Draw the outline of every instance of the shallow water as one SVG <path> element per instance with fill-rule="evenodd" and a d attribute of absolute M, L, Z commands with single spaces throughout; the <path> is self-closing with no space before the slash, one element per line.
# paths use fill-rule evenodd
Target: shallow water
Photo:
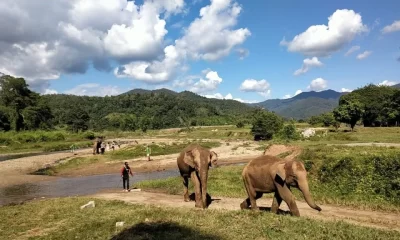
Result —
<path fill-rule="evenodd" d="M 119 174 L 103 174 L 105 175 L 100 175 L 76 177 L 70 177 L 58 178 L 55 180 L 23 184 L 4 188 L 0 188 L 0 206 L 8 204 L 17 204 L 29 200 L 43 198 L 79 196 L 94 194 L 106 190 L 114 190 L 119 191 L 123 189 L 122 184 L 122 180 Z M 170 177 L 180 176 L 177 168 L 172 170 L 167 170 L 155 172 L 141 173 L 134 173 L 134 177 L 130 177 L 130 189 L 138 182 L 147 180 L 164 179 Z M 230 163 L 218 165 L 222 167 L 225 166 L 244 165 L 247 163 Z M 214 167 L 209 170 L 212 171 Z"/>
<path fill-rule="evenodd" d="M 98 193 L 97 192 L 109 189 L 115 189 L 122 190 L 122 180 L 119 174 L 105 174 L 103 175 L 88 176 L 65 178 L 59 178 L 53 181 L 46 181 L 28 184 L 17 185 L 5 188 L 0 188 L 0 206 L 12 203 L 20 203 L 29 200 L 41 198 L 79 196 Z M 135 173 L 133 177 L 130 177 L 130 188 L 134 187 L 134 184 L 140 181 L 149 180 L 160 179 L 175 176 L 179 176 L 179 170 L 167 170 L 165 171 L 142 173 Z"/>

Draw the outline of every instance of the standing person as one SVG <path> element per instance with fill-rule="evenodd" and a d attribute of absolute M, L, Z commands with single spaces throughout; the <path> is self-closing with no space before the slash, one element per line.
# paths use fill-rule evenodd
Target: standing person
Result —
<path fill-rule="evenodd" d="M 106 146 L 106 144 L 107 143 L 103 142 L 101 144 L 101 154 L 104 154 Z"/>
<path fill-rule="evenodd" d="M 148 160 L 149 162 L 150 160 L 151 149 L 148 144 L 146 146 L 146 152 Z"/>
<path fill-rule="evenodd" d="M 121 175 L 123 182 L 123 186 L 124 190 L 122 191 L 128 192 L 130 191 L 129 186 L 129 175 L 133 176 L 133 174 L 130 167 L 129 168 L 128 162 L 125 162 L 123 168 L 121 170 Z"/>

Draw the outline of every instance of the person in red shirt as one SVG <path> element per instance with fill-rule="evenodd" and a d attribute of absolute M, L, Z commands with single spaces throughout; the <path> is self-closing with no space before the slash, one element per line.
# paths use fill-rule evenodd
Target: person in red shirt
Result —
<path fill-rule="evenodd" d="M 128 162 L 125 162 L 123 168 L 121 170 L 121 175 L 123 182 L 123 186 L 124 190 L 122 190 L 126 192 L 130 191 L 129 186 L 129 175 L 133 176 L 133 174 L 130 167 L 129 168 Z"/>

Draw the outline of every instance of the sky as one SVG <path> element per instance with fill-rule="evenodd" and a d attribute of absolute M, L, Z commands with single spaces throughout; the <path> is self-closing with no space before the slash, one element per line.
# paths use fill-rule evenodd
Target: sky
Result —
<path fill-rule="evenodd" d="M 330 89 L 341 92 L 354 90 L 368 84 L 393 85 L 400 82 L 400 3 L 396 0 L 371 0 L 333 1 L 307 0 L 301 1 L 211 0 L 142 0 L 138 1 L 116 0 L 59 0 L 55 1 L 41 0 L 1 0 L 0 5 L 0 73 L 25 78 L 32 89 L 43 94 L 61 93 L 94 96 L 117 95 L 135 88 L 152 89 L 167 88 L 178 92 L 188 90 L 209 98 L 232 99 L 247 103 L 279 98 L 289 98 L 306 91 L 319 91 Z"/>

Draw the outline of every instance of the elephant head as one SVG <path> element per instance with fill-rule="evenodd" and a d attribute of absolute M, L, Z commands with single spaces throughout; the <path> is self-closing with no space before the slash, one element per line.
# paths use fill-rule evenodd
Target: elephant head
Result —
<path fill-rule="evenodd" d="M 198 174 L 200 183 L 201 194 L 202 202 L 202 207 L 206 209 L 207 203 L 207 187 L 208 171 L 210 166 L 214 167 L 217 166 L 218 156 L 215 152 L 204 148 L 198 147 L 189 150 L 185 152 L 183 161 L 191 167 L 195 169 Z M 195 193 L 198 194 L 200 193 Z"/>
<path fill-rule="evenodd" d="M 286 183 L 286 185 L 294 187 L 299 188 L 303 195 L 308 205 L 312 208 L 321 212 L 321 208 L 317 205 L 316 205 L 311 196 L 307 179 L 307 172 L 305 169 L 304 164 L 299 161 L 293 160 L 291 161 L 284 161 L 279 165 L 277 174 L 283 183 Z"/>

